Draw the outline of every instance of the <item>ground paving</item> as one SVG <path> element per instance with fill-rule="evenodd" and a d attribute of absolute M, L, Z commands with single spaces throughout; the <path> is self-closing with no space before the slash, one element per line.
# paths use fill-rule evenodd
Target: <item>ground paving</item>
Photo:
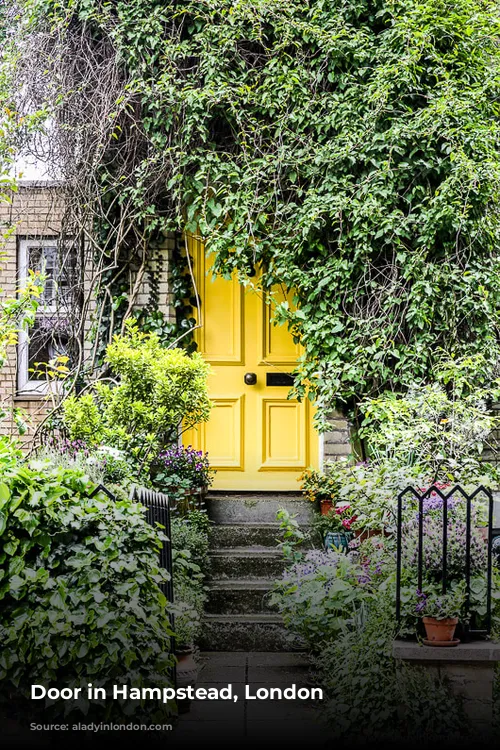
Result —
<path fill-rule="evenodd" d="M 182 714 L 173 734 L 171 746 L 180 746 L 184 740 L 201 741 L 214 740 L 219 744 L 249 746 L 260 740 L 278 741 L 283 739 L 287 747 L 305 747 L 304 742 L 310 742 L 321 748 L 327 744 L 328 733 L 323 720 L 324 704 L 298 700 L 245 700 L 245 685 L 251 685 L 252 695 L 260 688 L 288 688 L 294 683 L 299 687 L 311 687 L 308 661 L 305 655 L 299 653 L 241 652 L 206 652 L 201 655 L 201 668 L 197 687 L 223 687 L 232 682 L 233 690 L 240 697 L 236 703 L 228 701 L 192 701 L 189 713 Z"/>

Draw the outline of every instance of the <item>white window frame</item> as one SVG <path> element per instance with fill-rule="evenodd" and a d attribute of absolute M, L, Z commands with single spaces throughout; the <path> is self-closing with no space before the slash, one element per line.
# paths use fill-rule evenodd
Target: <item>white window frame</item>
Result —
<path fill-rule="evenodd" d="M 17 352 L 17 395 L 24 397 L 38 397 L 45 396 L 49 391 L 49 383 L 46 379 L 42 380 L 30 378 L 29 367 L 29 336 L 27 326 L 19 330 Z M 24 286 L 29 277 L 29 247 L 49 247 L 58 246 L 58 240 L 56 236 L 40 238 L 19 238 L 18 243 L 18 276 L 20 280 L 20 288 Z M 56 304 L 48 304 L 42 303 L 38 306 L 40 312 L 57 313 Z M 50 381 L 50 390 L 59 391 L 60 385 L 57 381 Z"/>

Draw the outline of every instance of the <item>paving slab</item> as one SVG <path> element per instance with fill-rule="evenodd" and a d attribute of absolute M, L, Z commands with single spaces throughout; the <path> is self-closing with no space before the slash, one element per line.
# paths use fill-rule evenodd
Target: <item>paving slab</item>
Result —
<path fill-rule="evenodd" d="M 207 662 L 200 671 L 198 678 L 198 683 L 200 687 L 202 682 L 205 688 L 206 683 L 217 684 L 222 682 L 226 683 L 240 683 L 245 681 L 246 677 L 246 665 L 242 664 L 241 666 L 225 666 L 221 667 L 210 662 Z"/>
<path fill-rule="evenodd" d="M 192 702 L 190 711 L 181 717 L 184 722 L 191 721 L 189 722 L 203 721 L 224 723 L 229 722 L 233 723 L 238 722 L 242 725 L 244 721 L 245 703 L 243 699 L 244 691 L 240 689 L 241 695 L 240 700 L 236 703 L 228 701 L 194 701 Z"/>
<path fill-rule="evenodd" d="M 247 682 L 252 684 L 265 683 L 270 683 L 278 685 L 284 683 L 288 686 L 294 682 L 302 687 L 307 687 L 309 684 L 309 667 L 302 666 L 296 667 L 290 667 L 262 666 L 254 667 L 248 666 Z"/>
<path fill-rule="evenodd" d="M 322 741 L 326 740 L 329 732 L 322 721 L 322 705 L 302 700 L 245 700 L 245 685 L 249 683 L 253 696 L 259 688 L 278 687 L 284 689 L 295 683 L 298 687 L 311 687 L 308 678 L 309 662 L 304 654 L 292 652 L 287 653 L 251 652 L 202 652 L 201 657 L 203 665 L 198 682 L 198 687 L 224 687 L 230 682 L 233 686 L 233 693 L 238 695 L 238 701 L 192 701 L 190 711 L 180 716 L 172 737 L 174 747 L 181 744 L 183 739 L 203 741 L 207 738 L 216 739 L 219 746 L 231 745 L 236 739 L 241 747 L 255 747 L 252 743 L 255 739 L 284 739 L 290 747 L 295 747 L 299 738 Z"/>
<path fill-rule="evenodd" d="M 279 667 L 310 666 L 309 658 L 302 652 L 284 652 L 280 653 L 266 652 L 253 652 L 246 654 L 249 667 L 261 667 L 268 666 Z"/>
<path fill-rule="evenodd" d="M 234 666 L 240 666 L 245 667 L 247 663 L 247 654 L 243 652 L 217 652 L 203 651 L 200 655 L 201 662 L 209 665 L 214 668 Z"/>
<path fill-rule="evenodd" d="M 315 743 L 327 740 L 327 729 L 320 722 L 312 724 L 309 722 L 305 723 L 299 719 L 290 720 L 284 725 L 280 722 L 265 720 L 267 721 L 253 721 L 249 723 L 248 730 L 248 737 L 252 739 L 270 739 L 293 740 L 294 742 L 307 741 L 307 748 L 313 742 Z"/>

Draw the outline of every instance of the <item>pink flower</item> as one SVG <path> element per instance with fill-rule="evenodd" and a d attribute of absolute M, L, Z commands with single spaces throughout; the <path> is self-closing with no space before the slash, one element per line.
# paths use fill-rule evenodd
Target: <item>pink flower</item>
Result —
<path fill-rule="evenodd" d="M 343 501 L 345 502 L 340 502 L 336 504 L 337 511 L 343 512 L 349 509 L 350 509 L 351 505 L 350 503 Z"/>

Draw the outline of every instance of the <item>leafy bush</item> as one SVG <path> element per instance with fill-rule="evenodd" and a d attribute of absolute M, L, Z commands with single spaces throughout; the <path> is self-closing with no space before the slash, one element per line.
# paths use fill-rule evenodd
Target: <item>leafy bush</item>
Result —
<path fill-rule="evenodd" d="M 293 563 L 284 573 L 281 581 L 276 581 L 269 602 L 278 608 L 286 627 L 305 641 L 311 650 L 318 652 L 324 644 L 338 637 L 341 632 L 353 625 L 362 610 L 368 595 L 367 589 L 360 585 L 361 568 L 347 556 L 338 552 L 313 550 L 305 553 L 302 561 Z"/>
<path fill-rule="evenodd" d="M 103 484 L 112 491 L 123 490 L 134 478 L 130 463 L 123 451 L 107 446 L 90 446 L 82 439 L 72 440 L 50 436 L 43 445 L 37 450 L 36 455 L 38 460 L 46 463 L 47 467 L 60 467 L 80 471 L 89 477 L 90 481 L 96 484 Z"/>
<path fill-rule="evenodd" d="M 414 384 L 405 395 L 388 392 L 376 399 L 366 400 L 360 407 L 363 417 L 362 435 L 366 440 L 371 457 L 376 460 L 380 457 L 391 460 L 402 466 L 416 466 L 435 479 L 452 478 L 468 480 L 472 477 L 488 474 L 497 479 L 495 468 L 481 462 L 482 453 L 494 428 L 499 425 L 499 420 L 491 413 L 490 402 L 500 397 L 500 380 L 490 381 L 487 387 L 481 384 L 481 356 L 465 362 L 445 359 L 433 372 L 434 384 Z"/>
<path fill-rule="evenodd" d="M 327 467 L 325 473 L 307 472 L 303 488 L 312 500 L 319 496 L 352 503 L 357 517 L 355 529 L 362 532 L 376 528 L 380 533 L 361 542 L 362 536 L 350 542 L 348 555 L 300 551 L 300 538 L 289 524 L 281 522 L 288 535 L 285 559 L 292 563 L 281 582 L 277 582 L 273 596 L 288 628 L 302 636 L 316 656 L 318 679 L 330 697 L 327 718 L 339 737 L 358 743 L 375 738 L 382 741 L 464 738 L 469 730 L 459 704 L 446 684 L 421 671 L 396 667 L 391 644 L 397 635 L 419 636 L 422 616 L 459 616 L 462 625 L 475 618 L 474 626 L 482 627 L 486 613 L 486 544 L 484 529 L 488 512 L 479 495 L 473 503 L 471 525 L 471 603 L 465 607 L 465 554 L 466 504 L 460 493 L 453 493 L 448 502 L 447 595 L 443 595 L 442 499 L 435 492 L 423 502 L 423 517 L 414 496 L 406 495 L 403 507 L 404 537 L 402 552 L 401 624 L 395 618 L 396 507 L 398 494 L 410 484 L 421 491 L 433 484 L 447 494 L 457 481 L 467 490 L 482 484 L 494 488 L 498 475 L 494 467 L 481 460 L 483 448 L 497 420 L 489 414 L 488 396 L 497 394 L 497 382 L 486 388 L 475 388 L 471 383 L 481 383 L 480 362 L 445 362 L 433 385 L 415 385 L 406 395 L 390 393 L 361 404 L 365 420 L 362 432 L 370 450 L 370 460 L 356 464 L 341 460 Z M 493 634 L 498 636 L 500 619 L 499 571 L 493 571 Z M 420 521 L 424 537 L 423 579 L 421 590 L 417 588 L 417 546 Z M 315 528 L 327 528 L 331 521 L 327 516 L 318 518 Z"/>
<path fill-rule="evenodd" d="M 183 519 L 173 518 L 171 530 L 173 554 L 173 567 L 175 631 L 177 648 L 185 647 L 194 645 L 199 637 L 202 625 L 202 616 L 206 599 L 205 586 L 205 580 L 208 572 L 209 550 L 209 521 L 207 516 L 204 512 L 194 510 L 189 512 Z"/>
<path fill-rule="evenodd" d="M 416 384 L 405 394 L 387 393 L 376 399 L 367 400 L 360 406 L 364 421 L 361 434 L 369 449 L 369 460 L 361 462 L 337 461 L 327 464 L 324 472 L 310 471 L 305 474 L 303 488 L 310 499 L 325 494 L 337 501 L 349 501 L 356 510 L 358 527 L 395 530 L 396 502 L 398 494 L 409 485 L 425 488 L 437 482 L 447 486 L 458 481 L 467 491 L 481 484 L 495 489 L 500 478 L 497 468 L 483 459 L 483 453 L 488 444 L 489 435 L 498 424 L 498 418 L 490 414 L 490 400 L 499 394 L 497 380 L 486 387 L 473 387 L 474 382 L 482 382 L 480 357 L 470 361 L 443 360 L 433 374 L 434 385 Z"/>
<path fill-rule="evenodd" d="M 137 686 L 143 685 L 166 686 L 170 684 L 169 669 L 173 663 L 170 646 L 171 633 L 166 599 L 157 585 L 167 576 L 158 564 L 161 535 L 146 523 L 142 507 L 127 500 L 110 501 L 103 495 L 89 496 L 94 487 L 85 476 L 74 470 L 17 466 L 4 472 L 0 488 L 0 676 L 7 690 L 27 696 L 31 684 L 55 684 L 59 687 L 114 684 L 122 682 Z M 89 704 L 83 698 L 75 703 L 65 703 L 66 710 L 89 711 Z M 107 712 L 120 709 L 120 704 L 113 702 L 106 707 Z M 141 708 L 130 703 L 123 707 L 125 713 Z M 100 708 L 93 704 L 93 711 L 99 714 Z"/>
<path fill-rule="evenodd" d="M 94 392 L 68 397 L 63 404 L 62 417 L 64 426 L 71 439 L 82 439 L 91 446 L 103 444 L 128 452 L 135 461 L 137 474 L 146 469 L 162 447 L 176 441 L 181 431 L 209 418 L 210 408 L 206 383 L 209 367 L 198 353 L 189 355 L 183 350 L 162 348 L 157 335 L 139 332 L 136 322 L 130 320 L 124 335 L 116 335 L 108 347 L 105 360 L 117 382 L 112 384 L 102 381 L 96 383 Z"/>
<path fill-rule="evenodd" d="M 381 741 L 412 740 L 419 744 L 439 738 L 448 741 L 453 738 L 462 740 L 467 733 L 467 727 L 459 700 L 452 695 L 446 681 L 431 676 L 423 670 L 399 668 L 392 654 L 392 645 L 396 632 L 394 613 L 394 587 L 389 587 L 384 593 L 382 589 L 377 597 L 373 597 L 350 629 L 340 633 L 337 639 L 326 644 L 316 659 L 317 678 L 326 691 L 328 699 L 326 709 L 327 717 L 337 736 L 355 743 L 377 739 Z"/>

